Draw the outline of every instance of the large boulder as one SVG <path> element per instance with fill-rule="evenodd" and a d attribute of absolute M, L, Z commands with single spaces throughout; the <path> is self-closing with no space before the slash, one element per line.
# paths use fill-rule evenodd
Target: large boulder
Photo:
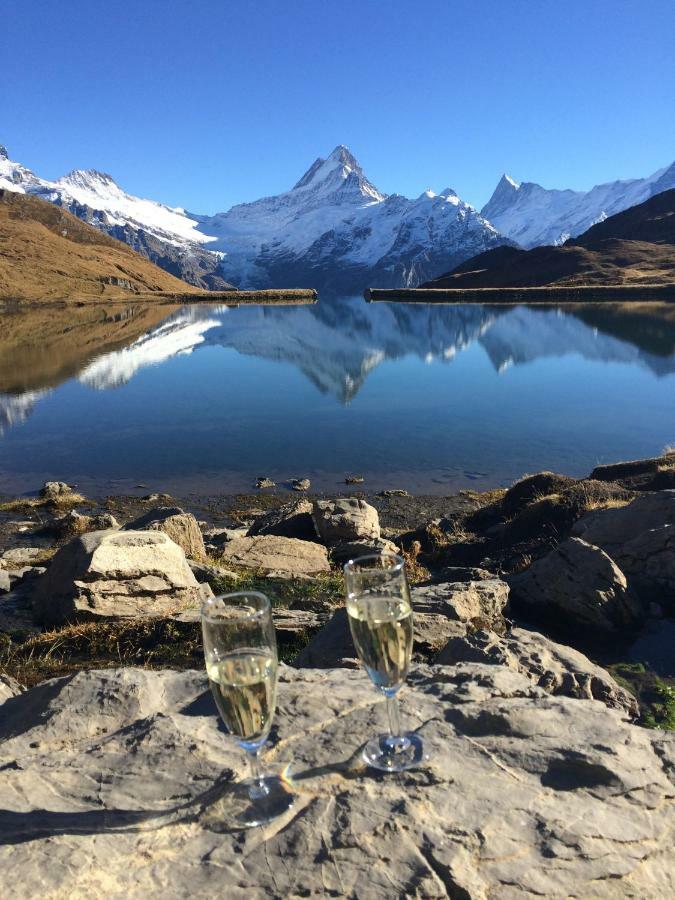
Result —
<path fill-rule="evenodd" d="M 326 548 L 319 544 L 303 540 L 272 535 L 237 538 L 224 545 L 221 561 L 226 565 L 234 565 L 257 569 L 268 574 L 280 572 L 298 576 L 309 576 L 329 572 L 330 567 Z"/>
<path fill-rule="evenodd" d="M 607 632 L 636 626 L 644 617 L 643 608 L 629 588 L 625 575 L 604 551 L 578 538 L 571 538 L 561 543 L 554 550 L 535 562 L 523 573 L 513 576 L 509 580 L 513 597 L 539 618 L 558 622 L 569 628 L 587 628 Z"/>
<path fill-rule="evenodd" d="M 118 898 L 211 896 L 223 887 L 229 900 L 290 897 L 447 898 L 522 900 L 533 897 L 606 899 L 631 897 L 670 900 L 675 894 L 673 839 L 675 835 L 675 736 L 632 726 L 601 704 L 548 695 L 523 676 L 502 666 L 462 665 L 417 668 L 401 698 L 404 727 L 420 730 L 429 757 L 418 770 L 386 778 L 366 769 L 360 751 L 365 740 L 386 727 L 384 703 L 362 672 L 282 669 L 274 731 L 275 746 L 264 762 L 298 791 L 294 807 L 272 825 L 243 833 L 233 828 L 228 812 L 233 783 L 247 774 L 244 753 L 224 737 L 203 673 L 126 669 L 91 671 L 45 683 L 5 701 L 0 711 L 0 768 L 3 774 L 0 861 L 13 900 L 83 895 Z"/>
<path fill-rule="evenodd" d="M 267 535 L 267 534 L 313 541 L 318 540 L 312 517 L 312 503 L 304 498 L 272 510 L 255 519 L 248 531 L 248 536 Z"/>
<path fill-rule="evenodd" d="M 57 553 L 45 575 L 37 581 L 33 597 L 33 608 L 36 621 L 46 625 L 59 625 L 67 622 L 167 615 L 189 606 L 198 606 L 211 592 L 209 587 L 198 583 L 188 565 L 183 550 L 161 531 L 104 531 L 87 533 L 73 540 Z"/>
<path fill-rule="evenodd" d="M 634 720 L 639 714 L 639 706 L 632 694 L 620 686 L 609 673 L 575 649 L 555 642 L 541 634 L 522 628 L 514 628 L 504 635 L 491 631 L 479 631 L 451 638 L 435 659 L 436 663 L 447 665 L 470 662 L 507 666 L 523 674 L 548 693 L 583 699 L 598 699 L 607 706 L 624 712 Z"/>
<path fill-rule="evenodd" d="M 346 607 L 338 607 L 330 619 L 300 652 L 294 663 L 296 667 L 329 668 L 341 666 L 355 668 L 359 665 L 349 626 Z M 440 614 L 416 613 L 413 619 L 414 634 L 413 651 L 416 656 L 428 659 L 433 657 L 451 638 L 466 634 L 465 626 Z"/>
<path fill-rule="evenodd" d="M 577 522 L 573 531 L 585 540 L 599 546 L 614 559 L 628 577 L 631 584 L 648 600 L 654 600 L 675 607 L 675 489 L 654 493 L 647 493 L 639 496 L 628 505 L 620 508 L 592 512 Z"/>
<path fill-rule="evenodd" d="M 64 482 L 53 481 L 49 481 L 44 483 L 40 491 L 40 496 L 46 500 L 57 501 L 70 497 L 74 492 L 71 486 Z"/>
<path fill-rule="evenodd" d="M 508 600 L 509 588 L 506 583 L 497 579 L 482 582 L 472 582 L 415 587 L 411 591 L 411 601 L 414 613 L 414 653 L 426 659 L 431 658 L 453 638 L 463 637 L 466 633 L 468 624 L 478 621 L 483 627 L 504 628 L 502 612 Z M 352 641 L 345 607 L 339 607 L 330 620 L 301 651 L 295 662 L 295 666 L 326 668 L 343 665 L 356 665 L 357 654 Z"/>
<path fill-rule="evenodd" d="M 323 542 L 329 546 L 340 544 L 347 542 L 381 538 L 378 511 L 363 500 L 356 498 L 348 498 L 332 500 L 318 500 L 313 503 L 313 517 L 317 532 Z"/>
<path fill-rule="evenodd" d="M 506 492 L 502 500 L 502 510 L 505 515 L 512 516 L 533 501 L 549 495 L 558 493 L 576 483 L 576 479 L 567 476 L 545 471 L 536 474 L 527 476 L 515 483 Z"/>
<path fill-rule="evenodd" d="M 572 533 L 601 548 L 618 561 L 624 545 L 639 535 L 651 530 L 675 524 L 675 489 L 653 493 L 646 493 L 638 496 L 628 504 L 617 508 L 596 510 L 587 514 L 576 522 Z"/>
<path fill-rule="evenodd" d="M 199 561 L 205 559 L 206 551 L 202 532 L 195 517 L 178 507 L 158 507 L 149 511 L 134 521 L 126 525 L 124 530 L 130 531 L 161 531 L 168 535 L 184 552 L 187 557 Z"/>

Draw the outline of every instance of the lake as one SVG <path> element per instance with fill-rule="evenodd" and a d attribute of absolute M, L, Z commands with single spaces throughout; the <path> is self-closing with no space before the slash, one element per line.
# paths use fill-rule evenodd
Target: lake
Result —
<path fill-rule="evenodd" d="M 295 477 L 310 477 L 314 489 L 338 491 L 347 472 L 365 476 L 364 489 L 405 488 L 412 492 L 436 494 L 506 485 L 526 473 L 546 469 L 582 476 L 600 463 L 657 454 L 675 439 L 675 305 L 535 307 L 440 306 L 366 302 L 360 298 L 335 298 L 297 307 L 254 306 L 129 307 L 111 306 L 3 314 L 0 338 L 0 492 L 35 492 L 46 479 L 65 480 L 92 494 L 162 489 L 176 494 L 248 491 L 262 474 L 282 484 Z"/>

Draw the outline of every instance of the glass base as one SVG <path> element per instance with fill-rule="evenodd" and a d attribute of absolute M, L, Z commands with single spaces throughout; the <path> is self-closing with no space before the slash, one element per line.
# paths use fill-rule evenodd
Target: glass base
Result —
<path fill-rule="evenodd" d="M 218 832 L 229 832 L 264 825 L 291 809 L 295 799 L 283 779 L 276 776 L 268 776 L 259 781 L 249 779 L 230 785 L 222 796 L 204 811 L 201 817 L 201 824 L 210 830 Z"/>
<path fill-rule="evenodd" d="M 406 732 L 398 737 L 393 737 L 389 734 L 377 736 L 366 744 L 363 751 L 363 758 L 368 765 L 382 771 L 393 772 L 398 772 L 419 766 L 421 762 L 425 759 L 422 739 L 415 732 Z"/>

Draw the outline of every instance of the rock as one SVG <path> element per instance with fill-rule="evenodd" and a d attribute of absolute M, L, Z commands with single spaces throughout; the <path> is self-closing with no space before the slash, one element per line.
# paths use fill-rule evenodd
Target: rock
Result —
<path fill-rule="evenodd" d="M 345 476 L 345 484 L 352 485 L 364 483 L 365 479 L 364 477 L 360 475 L 349 474 Z"/>
<path fill-rule="evenodd" d="M 409 497 L 410 495 L 408 491 L 403 489 L 390 489 L 379 492 L 378 496 L 383 497 Z"/>
<path fill-rule="evenodd" d="M 509 582 L 514 597 L 541 618 L 558 621 L 568 627 L 579 628 L 585 627 L 607 632 L 634 627 L 644 618 L 644 610 L 629 588 L 625 576 L 615 563 L 603 550 L 578 538 L 572 538 L 563 542 L 547 555 L 536 561 L 523 573 L 510 577 Z"/>
<path fill-rule="evenodd" d="M 276 487 L 276 483 L 271 479 L 267 477 L 258 477 L 256 483 L 256 487 L 259 489 L 263 489 L 272 488 Z"/>
<path fill-rule="evenodd" d="M 450 619 L 468 623 L 476 620 L 498 628 L 504 626 L 503 613 L 509 599 L 509 584 L 493 577 L 487 580 L 439 584 L 413 588 L 411 594 L 414 611 L 419 612 L 441 614 Z"/>
<path fill-rule="evenodd" d="M 205 583 L 212 584 L 215 580 L 227 578 L 235 582 L 239 580 L 240 576 L 236 573 L 230 570 L 193 560 L 188 559 L 187 562 L 196 579 L 200 584 Z"/>
<path fill-rule="evenodd" d="M 491 580 L 495 578 L 495 574 L 488 570 L 480 567 L 470 566 L 450 566 L 437 570 L 432 573 L 432 581 L 437 583 L 448 582 L 455 582 L 478 581 Z"/>
<path fill-rule="evenodd" d="M 223 546 L 229 541 L 241 537 L 247 536 L 249 530 L 245 527 L 239 528 L 222 528 L 210 527 L 206 529 L 201 528 L 205 542 L 206 550 L 215 551 L 216 555 L 221 552 Z"/>
<path fill-rule="evenodd" d="M 29 566 L 38 558 L 44 554 L 44 549 L 33 547 L 20 547 L 4 551 L 0 556 L 0 568 L 8 569 Z"/>
<path fill-rule="evenodd" d="M 166 615 L 189 606 L 199 606 L 211 592 L 208 586 L 198 584 L 187 563 L 182 549 L 161 531 L 104 531 L 88 533 L 73 540 L 56 554 L 46 574 L 37 583 L 32 603 L 36 620 L 46 625 L 59 625 L 67 622 Z"/>
<path fill-rule="evenodd" d="M 308 635 L 316 632 L 325 625 L 328 619 L 328 614 L 304 609 L 288 609 L 272 608 L 272 614 L 278 643 L 281 647 L 296 646 L 299 639 L 305 639 Z M 192 608 L 171 616 L 170 620 L 181 628 L 181 632 L 194 639 L 195 635 L 201 635 L 201 617 L 199 609 Z"/>
<path fill-rule="evenodd" d="M 7 675 L 0 673 L 0 706 L 6 700 L 12 697 L 18 696 L 24 689 L 15 679 Z"/>
<path fill-rule="evenodd" d="M 64 482 L 49 481 L 44 483 L 44 484 L 40 491 L 40 496 L 47 500 L 59 500 L 73 493 L 73 488 Z"/>
<path fill-rule="evenodd" d="M 222 885 L 229 900 L 290 897 L 447 898 L 634 898 L 669 900 L 675 895 L 673 856 L 675 736 L 632 726 L 601 704 L 548 695 L 523 676 L 502 666 L 418 667 L 400 698 L 404 726 L 420 730 L 430 759 L 418 770 L 394 777 L 377 776 L 363 767 L 361 745 L 386 724 L 384 704 L 362 672 L 282 669 L 274 731 L 277 744 L 265 763 L 286 774 L 298 793 L 294 808 L 272 825 L 242 833 L 233 830 L 225 814 L 232 780 L 246 775 L 244 753 L 224 737 L 203 673 L 124 668 L 87 672 L 45 683 L 5 701 L 0 716 L 0 765 L 3 775 L 0 860 L 4 873 L 21 873 L 11 883 L 12 900 L 70 895 L 177 898 L 210 896 Z"/>
<path fill-rule="evenodd" d="M 618 560 L 622 548 L 626 543 L 645 532 L 668 525 L 675 525 L 675 490 L 658 492 L 639 495 L 627 505 L 617 508 L 598 510 L 588 513 L 577 521 L 573 528 L 573 534 L 588 542 L 600 547 L 613 558 Z"/>
<path fill-rule="evenodd" d="M 557 493 L 575 484 L 576 480 L 568 476 L 560 475 L 550 472 L 542 472 L 523 478 L 506 491 L 502 501 L 502 510 L 505 516 L 512 516 L 533 501 L 545 496 Z"/>
<path fill-rule="evenodd" d="M 165 533 L 182 549 L 188 558 L 199 560 L 205 559 L 206 553 L 203 535 L 195 517 L 178 507 L 159 507 L 151 510 L 139 518 L 123 527 L 125 531 L 160 531 Z"/>
<path fill-rule="evenodd" d="M 358 558 L 360 556 L 376 554 L 397 554 L 400 552 L 398 547 L 392 541 L 381 538 L 376 539 L 351 541 L 339 544 L 333 547 L 330 551 L 331 562 L 335 565 L 342 566 L 350 560 Z"/>
<path fill-rule="evenodd" d="M 172 499 L 171 495 L 164 493 L 151 493 L 146 495 L 141 498 L 144 502 L 164 502 L 171 501 Z"/>
<path fill-rule="evenodd" d="M 324 669 L 338 667 L 355 668 L 359 666 L 358 657 L 352 639 L 345 607 L 338 607 L 325 625 L 300 652 L 294 663 L 295 667 L 304 667 Z M 458 622 L 454 622 L 441 615 L 414 612 L 414 636 L 413 653 L 426 659 L 436 654 L 452 638 L 466 634 L 466 628 Z"/>
<path fill-rule="evenodd" d="M 96 531 L 112 529 L 116 529 L 120 527 L 118 522 L 112 514 L 104 513 L 93 516 L 84 515 L 75 510 L 72 510 L 64 515 L 55 519 L 52 526 L 57 535 L 62 537 L 67 536 L 72 536 L 90 531 Z"/>
<path fill-rule="evenodd" d="M 654 477 L 664 471 L 675 467 L 675 452 L 671 451 L 659 457 L 596 466 L 589 477 L 596 480 L 611 481 L 627 480 L 632 482 L 646 476 Z"/>
<path fill-rule="evenodd" d="M 326 548 L 316 543 L 297 539 L 271 535 L 239 538 L 229 542 L 224 547 L 221 559 L 225 564 L 236 565 L 260 570 L 267 573 L 279 571 L 299 575 L 312 575 L 330 571 Z"/>
<path fill-rule="evenodd" d="M 640 495 L 629 504 L 619 508 L 594 511 L 580 519 L 574 527 L 574 533 L 600 547 L 614 559 L 647 603 L 651 601 L 664 602 L 671 610 L 675 610 L 675 489 Z"/>
<path fill-rule="evenodd" d="M 46 572 L 46 568 L 39 566 L 24 566 L 14 569 L 0 569 L 0 593 L 3 585 L 8 586 L 5 591 L 13 590 L 20 584 L 24 582 L 38 577 Z"/>
<path fill-rule="evenodd" d="M 506 634 L 500 635 L 490 631 L 473 632 L 463 637 L 453 637 L 435 659 L 436 663 L 447 665 L 470 662 L 507 666 L 523 674 L 548 693 L 582 699 L 593 699 L 601 701 L 608 707 L 622 711 L 635 720 L 639 715 L 639 706 L 632 694 L 620 686 L 607 671 L 591 662 L 585 655 L 570 647 L 557 643 L 538 633 L 520 628 L 514 628 Z"/>
<path fill-rule="evenodd" d="M 0 568 L 0 594 L 7 593 L 11 590 L 11 582 L 9 572 Z"/>
<path fill-rule="evenodd" d="M 312 517 L 312 502 L 303 498 L 272 510 L 255 519 L 248 531 L 248 536 L 265 535 L 269 534 L 279 536 L 297 538 L 316 542 L 318 538 Z"/>
<path fill-rule="evenodd" d="M 291 484 L 292 489 L 296 491 L 301 492 L 309 490 L 311 484 L 310 479 L 306 478 L 300 479 L 292 479 Z"/>
<path fill-rule="evenodd" d="M 330 546 L 347 542 L 380 538 L 379 516 L 377 510 L 361 499 L 350 498 L 333 500 L 318 500 L 313 503 L 313 517 L 317 532 L 323 542 Z"/>

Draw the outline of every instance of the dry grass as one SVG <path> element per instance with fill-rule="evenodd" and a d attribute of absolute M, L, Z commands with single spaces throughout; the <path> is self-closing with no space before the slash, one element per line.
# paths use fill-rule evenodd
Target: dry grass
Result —
<path fill-rule="evenodd" d="M 56 498 L 20 498 L 8 501 L 0 504 L 0 512 L 26 512 L 44 510 L 52 510 L 67 511 L 79 505 L 92 505 L 92 502 L 82 495 L 76 492 L 72 492 L 61 495 Z"/>

